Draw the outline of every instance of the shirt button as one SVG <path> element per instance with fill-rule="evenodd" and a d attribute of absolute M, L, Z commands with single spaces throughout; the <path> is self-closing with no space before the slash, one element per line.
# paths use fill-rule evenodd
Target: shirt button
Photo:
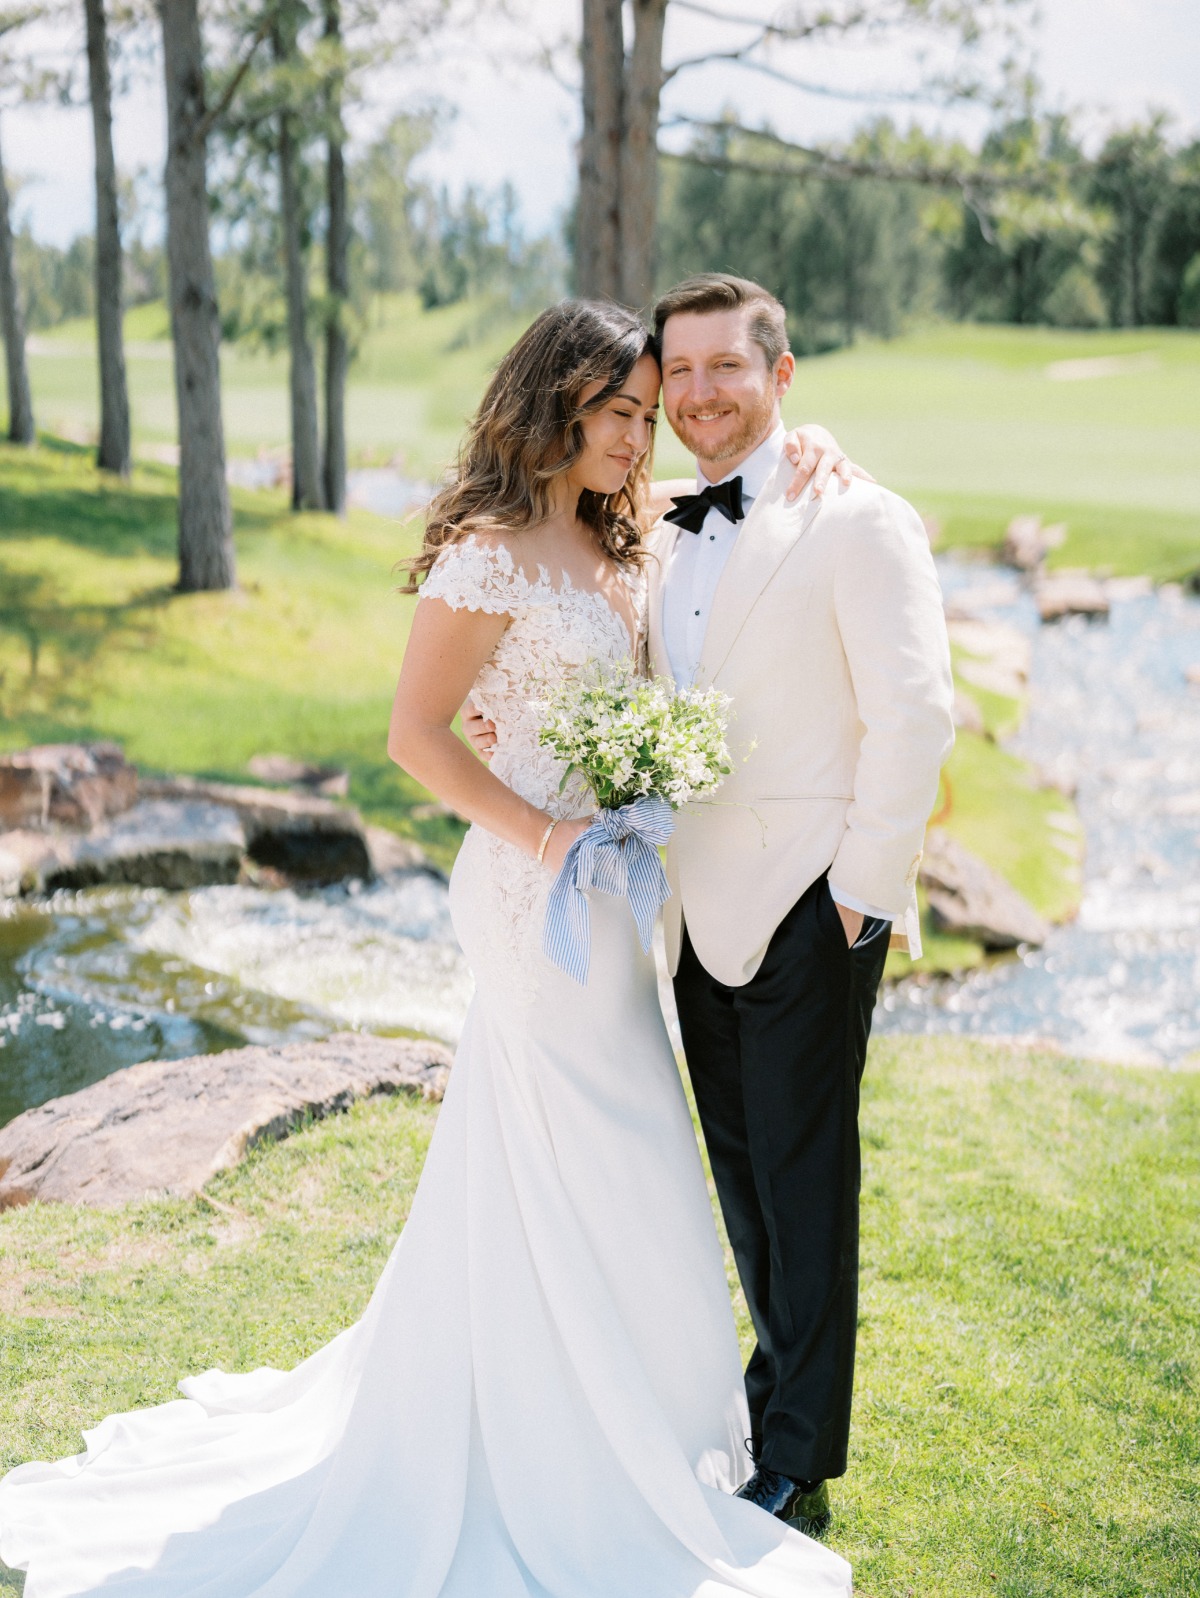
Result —
<path fill-rule="evenodd" d="M 715 541 L 715 535 L 710 535 L 710 541 Z"/>
<path fill-rule="evenodd" d="M 701 613 L 699 609 L 695 610 L 694 615 L 698 617 Z"/>

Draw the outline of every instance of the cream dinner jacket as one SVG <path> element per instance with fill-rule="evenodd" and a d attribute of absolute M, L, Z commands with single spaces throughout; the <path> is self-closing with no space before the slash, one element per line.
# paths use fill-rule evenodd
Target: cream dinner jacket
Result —
<path fill-rule="evenodd" d="M 751 980 L 779 923 L 811 883 L 827 869 L 843 892 L 895 912 L 894 944 L 920 954 L 915 888 L 926 822 L 936 798 L 939 770 L 953 743 L 950 655 L 939 584 L 921 519 L 905 500 L 857 478 L 847 490 L 833 480 L 823 499 L 784 500 L 794 468 L 785 457 L 751 507 L 715 593 L 695 685 L 717 687 L 732 698 L 729 746 L 735 767 L 714 798 L 684 807 L 666 855 L 672 894 L 664 910 L 667 953 L 671 974 L 677 969 L 684 921 L 701 964 L 718 980 L 735 987 Z M 656 675 L 671 676 L 662 630 L 663 573 L 674 538 L 692 535 L 660 520 L 648 539 L 650 665 Z"/>

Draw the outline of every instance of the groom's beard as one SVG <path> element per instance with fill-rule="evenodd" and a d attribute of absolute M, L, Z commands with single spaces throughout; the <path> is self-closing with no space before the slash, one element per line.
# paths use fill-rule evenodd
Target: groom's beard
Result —
<path fill-rule="evenodd" d="M 689 418 L 681 413 L 671 419 L 674 430 L 682 443 L 700 462 L 714 465 L 750 453 L 770 433 L 773 423 L 776 397 L 772 389 L 765 389 L 756 399 L 751 410 L 737 409 L 737 427 L 717 443 L 705 435 L 703 428 L 695 429 L 689 425 Z"/>

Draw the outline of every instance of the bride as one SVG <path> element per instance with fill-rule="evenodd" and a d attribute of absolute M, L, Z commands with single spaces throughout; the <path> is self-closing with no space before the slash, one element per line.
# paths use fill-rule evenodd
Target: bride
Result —
<path fill-rule="evenodd" d="M 646 620 L 640 536 L 651 506 L 648 472 L 660 373 L 643 325 L 618 307 L 569 301 L 542 314 L 500 365 L 469 432 L 457 480 L 434 500 L 410 589 L 420 594 L 395 701 L 388 750 L 416 778 L 472 823 L 450 881 L 453 923 L 478 985 L 410 1217 L 361 1320 L 291 1371 L 209 1372 L 182 1382 L 183 1399 L 102 1421 L 76 1459 L 18 1467 L 0 1485 L 0 1560 L 29 1572 L 24 1598 L 717 1598 L 826 1598 L 851 1592 L 850 1568 L 840 1557 L 733 1494 L 750 1471 L 743 1377 L 720 1248 L 683 1088 L 657 1002 L 653 961 L 641 952 L 627 903 L 592 895 L 590 981 L 581 987 L 541 954 L 546 893 L 572 841 L 588 826 L 589 796 L 537 742 L 537 702 L 543 685 L 600 663 L 644 659 Z M 468 693 L 498 729 L 490 768 L 460 742 L 451 723 Z"/>

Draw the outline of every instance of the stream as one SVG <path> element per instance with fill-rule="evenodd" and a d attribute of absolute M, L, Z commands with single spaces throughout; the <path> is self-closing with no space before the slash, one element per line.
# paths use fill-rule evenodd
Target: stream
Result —
<path fill-rule="evenodd" d="M 1058 1044 L 1079 1054 L 1143 1064 L 1197 1064 L 1200 1044 L 1200 686 L 1188 686 L 1187 670 L 1200 664 L 1200 603 L 1171 585 L 1151 592 L 1134 583 L 1115 586 L 1110 619 L 1043 625 L 1015 573 L 945 557 L 938 561 L 947 598 L 981 616 L 1021 628 L 1033 641 L 1030 711 L 1012 749 L 1074 785 L 1087 840 L 1083 905 L 1075 922 L 1055 929 L 1044 949 L 993 962 L 962 979 L 904 979 L 882 993 L 875 1018 L 879 1031 L 989 1035 Z M 25 1109 L 143 1059 L 177 1057 L 254 1043 L 320 1038 L 342 1028 L 428 1033 L 455 1042 L 473 987 L 450 926 L 445 885 L 434 875 L 416 872 L 313 892 L 218 886 L 177 894 L 135 889 L 98 889 L 33 903 L 0 900 L 0 1125 Z"/>
<path fill-rule="evenodd" d="M 882 994 L 874 1024 L 884 1031 L 971 1033 L 1054 1043 L 1082 1055 L 1143 1064 L 1200 1064 L 1200 684 L 1189 685 L 1186 672 L 1200 664 L 1200 603 L 1172 585 L 1144 592 L 1138 583 L 1112 584 L 1112 615 L 1104 622 L 1077 617 L 1044 627 L 1015 573 L 943 559 L 938 564 L 946 597 L 974 613 L 1021 628 L 1033 641 L 1029 710 L 1019 734 L 1006 746 L 1072 787 L 1087 841 L 1083 899 L 1077 919 L 1054 930 L 1044 948 L 990 964 L 965 979 L 939 982 L 902 981 Z"/>

